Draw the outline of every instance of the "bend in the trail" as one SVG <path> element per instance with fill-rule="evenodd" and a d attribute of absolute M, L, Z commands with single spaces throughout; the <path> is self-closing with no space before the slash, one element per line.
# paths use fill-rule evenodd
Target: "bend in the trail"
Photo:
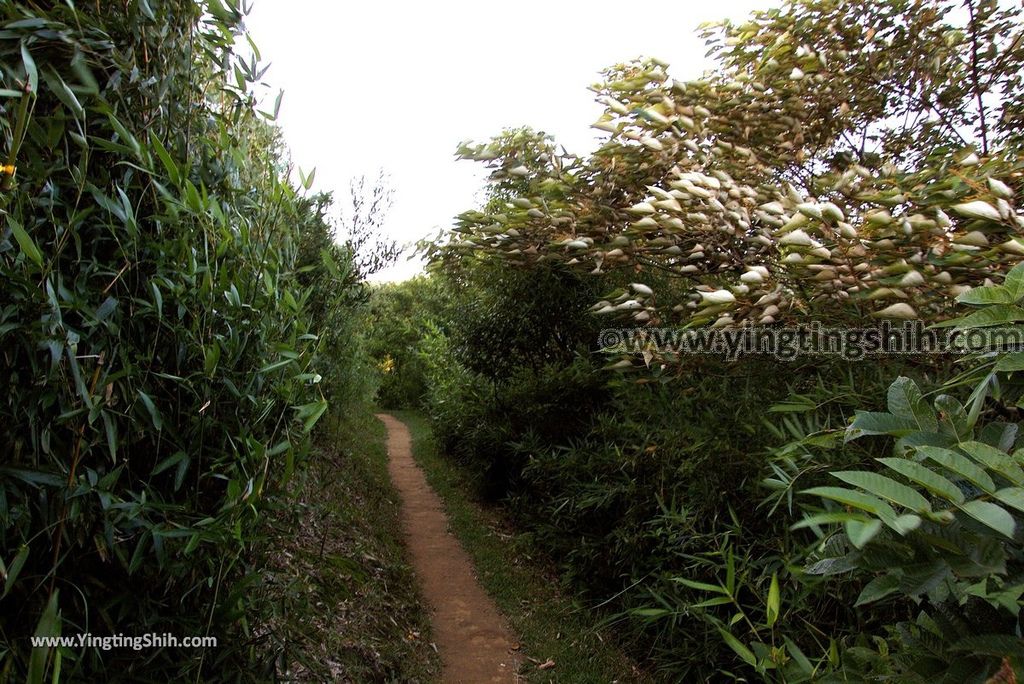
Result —
<path fill-rule="evenodd" d="M 433 636 L 441 656 L 443 667 L 442 678 L 443 682 L 501 683 L 518 681 L 518 663 L 513 651 L 515 640 L 493 601 L 477 581 L 470 558 L 449 530 L 447 518 L 439 498 L 426 481 L 425 475 L 412 458 L 409 430 L 401 421 L 387 414 L 377 414 L 386 426 L 388 435 L 389 472 L 401 499 L 401 516 L 404 535 L 412 564 L 424 597 L 430 606 Z"/>

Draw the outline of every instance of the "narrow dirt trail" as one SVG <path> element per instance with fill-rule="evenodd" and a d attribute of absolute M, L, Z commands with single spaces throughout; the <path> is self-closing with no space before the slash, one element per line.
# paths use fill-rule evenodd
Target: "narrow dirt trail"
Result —
<path fill-rule="evenodd" d="M 464 682 L 470 684 L 517 682 L 518 665 L 512 649 L 516 641 L 494 603 L 477 580 L 471 560 L 448 528 L 448 522 L 440 499 L 427 482 L 424 474 L 412 458 L 410 437 L 407 427 L 400 420 L 385 414 L 378 414 L 388 433 L 389 472 L 402 501 L 401 516 L 404 535 L 414 570 L 424 596 L 430 606 L 433 637 L 442 658 L 442 681 L 446 683 Z"/>

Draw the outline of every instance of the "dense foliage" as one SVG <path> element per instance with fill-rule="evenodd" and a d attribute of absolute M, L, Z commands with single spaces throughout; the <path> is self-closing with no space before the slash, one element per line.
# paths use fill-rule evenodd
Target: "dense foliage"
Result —
<path fill-rule="evenodd" d="M 256 45 L 246 43 L 238 4 L 221 0 L 149 2 L 128 3 L 10 2 L 0 5 L 0 113 L 5 168 L 0 195 L 0 439 L 6 448 L 0 469 L 0 677 L 41 681 L 48 670 L 55 679 L 174 680 L 230 671 L 254 679 L 272 678 L 279 650 L 262 627 L 271 608 L 261 587 L 260 517 L 265 507 L 286 505 L 282 487 L 309 454 L 309 433 L 328 406 L 327 397 L 343 402 L 364 393 L 367 362 L 351 335 L 363 287 L 350 249 L 334 246 L 325 197 L 303 198 L 288 179 L 292 171 L 271 121 L 276 114 L 257 110 L 256 87 L 264 71 Z M 213 635 L 221 641 L 218 649 L 31 649 L 28 635 L 63 633 Z"/>
<path fill-rule="evenodd" d="M 613 325 L 729 328 L 815 321 L 850 327 L 875 318 L 920 319 L 968 329 L 1024 322 L 1018 303 L 1024 217 L 1013 204 L 1021 186 L 1020 87 L 1024 50 L 1020 10 L 986 0 L 852 3 L 829 0 L 794 0 L 737 24 L 722 22 L 701 29 L 718 66 L 697 81 L 673 81 L 665 64 L 650 59 L 612 67 L 593 88 L 605 111 L 594 127 L 611 135 L 591 156 L 572 155 L 531 129 L 509 130 L 485 144 L 463 144 L 457 153 L 490 169 L 489 202 L 460 216 L 452 236 L 424 246 L 432 261 L 435 298 L 414 348 L 426 365 L 426 407 L 448 452 L 482 475 L 483 492 L 502 499 L 523 530 L 556 560 L 567 582 L 609 615 L 623 639 L 666 681 L 725 678 L 774 680 L 1013 681 L 1021 672 L 1018 404 L 1016 355 L 994 351 L 977 357 L 877 357 L 869 363 L 814 357 L 785 363 L 762 355 L 730 361 L 655 349 L 620 359 L 597 353 L 599 329 Z M 982 308 L 962 319 L 964 304 Z"/>

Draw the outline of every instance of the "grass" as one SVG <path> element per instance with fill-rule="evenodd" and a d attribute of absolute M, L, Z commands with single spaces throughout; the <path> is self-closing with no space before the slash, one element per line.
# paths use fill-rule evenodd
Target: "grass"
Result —
<path fill-rule="evenodd" d="M 301 504 L 281 510 L 273 521 L 270 543 L 275 550 L 271 571 L 278 598 L 277 616 L 268 627 L 282 653 L 281 661 L 288 681 L 434 682 L 439 671 L 439 658 L 430 644 L 429 622 L 401 541 L 398 499 L 388 476 L 384 426 L 365 408 L 332 420 L 320 430 L 310 467 L 295 484 Z"/>
<path fill-rule="evenodd" d="M 428 481 L 444 502 L 452 529 L 473 560 L 483 586 L 495 600 L 519 638 L 524 659 L 523 676 L 530 682 L 598 683 L 605 682 L 644 682 L 649 680 L 614 645 L 609 637 L 603 636 L 593 615 L 559 591 L 557 576 L 524 539 L 513 534 L 497 512 L 483 507 L 471 498 L 468 480 L 458 466 L 438 453 L 429 427 L 423 416 L 411 411 L 393 411 L 393 415 L 405 422 L 411 432 L 414 458 L 425 471 Z M 542 669 L 539 665 L 554 661 L 554 667 Z"/>

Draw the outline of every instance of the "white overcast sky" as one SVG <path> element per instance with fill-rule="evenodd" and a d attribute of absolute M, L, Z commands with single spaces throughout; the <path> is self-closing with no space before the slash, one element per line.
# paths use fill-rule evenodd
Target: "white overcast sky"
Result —
<path fill-rule="evenodd" d="M 641 6 L 620 0 L 518 0 L 514 2 L 400 2 L 389 0 L 257 0 L 245 23 L 270 67 L 264 81 L 285 91 L 279 119 L 294 162 L 304 170 L 316 167 L 315 189 L 334 191 L 339 200 L 347 196 L 349 178 L 361 174 L 374 175 L 381 167 L 392 176 L 396 201 L 385 225 L 386 233 L 404 245 L 451 226 L 452 216 L 477 206 L 483 177 L 475 163 L 453 159 L 458 142 L 469 139 L 482 141 L 506 127 L 528 125 L 547 132 L 572 152 L 593 150 L 598 132 L 588 127 L 602 112 L 587 87 L 597 81 L 601 68 L 643 55 L 668 61 L 673 78 L 694 78 L 706 68 L 705 47 L 696 34 L 699 22 L 727 17 L 739 20 L 752 10 L 780 5 L 772 0 L 739 0 L 652 2 Z M 419 272 L 420 264 L 404 259 L 376 279 L 400 280 Z"/>

